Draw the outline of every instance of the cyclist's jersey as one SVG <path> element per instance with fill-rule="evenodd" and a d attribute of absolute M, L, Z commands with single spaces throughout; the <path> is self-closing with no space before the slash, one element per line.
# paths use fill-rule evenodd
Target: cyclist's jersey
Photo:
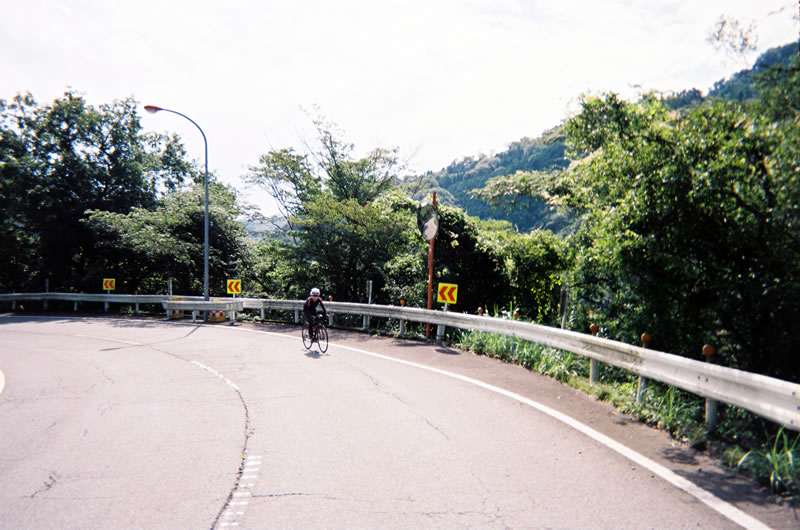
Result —
<path fill-rule="evenodd" d="M 303 306 L 303 310 L 305 315 L 309 319 L 317 314 L 317 307 L 321 307 L 323 316 L 327 317 L 327 313 L 321 298 L 309 297 L 305 302 Z"/>

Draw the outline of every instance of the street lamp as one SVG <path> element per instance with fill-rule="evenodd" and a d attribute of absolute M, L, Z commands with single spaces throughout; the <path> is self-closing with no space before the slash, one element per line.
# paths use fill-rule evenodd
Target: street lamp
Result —
<path fill-rule="evenodd" d="M 185 118 L 197 127 L 203 137 L 205 148 L 205 161 L 204 192 L 205 196 L 204 203 L 204 267 L 203 294 L 205 302 L 209 300 L 209 213 L 208 206 L 209 202 L 208 181 L 208 145 L 206 137 L 203 131 L 197 123 L 186 115 L 176 111 L 151 105 L 147 105 L 143 108 L 148 112 L 153 114 L 162 111 L 173 113 Z"/>

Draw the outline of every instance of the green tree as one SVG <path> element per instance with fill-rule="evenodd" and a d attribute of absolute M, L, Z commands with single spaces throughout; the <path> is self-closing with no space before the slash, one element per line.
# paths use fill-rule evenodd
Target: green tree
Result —
<path fill-rule="evenodd" d="M 505 259 L 499 246 L 494 239 L 492 231 L 485 232 L 481 229 L 482 223 L 478 218 L 469 216 L 459 208 L 443 206 L 439 208 L 439 228 L 434 245 L 434 291 L 438 282 L 459 284 L 457 310 L 474 313 L 480 307 L 484 308 L 504 305 L 510 302 L 511 292 L 504 276 Z M 493 226 L 502 225 L 507 229 L 511 227 L 508 223 L 494 222 Z M 434 293 L 434 304 L 438 307 L 436 300 Z"/>
<path fill-rule="evenodd" d="M 339 139 L 339 133 L 332 124 L 316 120 L 320 148 L 301 156 L 288 149 L 273 151 L 261 158 L 261 165 L 251 168 L 249 180 L 262 186 L 282 203 L 293 239 L 288 240 L 276 235 L 258 245 L 256 269 L 264 291 L 292 297 L 303 297 L 310 286 L 317 285 L 338 300 L 364 301 L 366 280 L 373 281 L 373 301 L 380 303 L 398 303 L 402 299 L 412 306 L 425 306 L 427 301 L 427 243 L 416 228 L 416 212 L 419 205 L 393 184 L 399 181 L 396 171 L 400 168 L 394 150 L 375 149 L 362 159 L 353 159 L 353 146 Z M 456 207 L 440 206 L 440 227 L 435 246 L 435 281 L 460 284 L 457 309 L 473 312 L 479 307 L 503 306 L 510 303 L 525 304 L 524 313 L 536 319 L 552 319 L 553 297 L 557 292 L 564 266 L 565 251 L 552 234 L 538 233 L 528 236 L 517 235 L 508 222 L 482 222 Z"/>
<path fill-rule="evenodd" d="M 557 312 L 564 275 L 569 266 L 569 257 L 564 239 L 548 231 L 535 231 L 529 234 L 514 234 L 506 248 L 507 261 L 506 265 L 508 278 L 516 304 L 520 309 L 521 314 L 537 322 L 545 324 L 558 324 Z"/>
<path fill-rule="evenodd" d="M 279 208 L 279 213 L 288 224 L 289 230 L 293 229 L 292 218 L 299 213 L 304 201 L 310 200 L 321 192 L 321 179 L 314 175 L 312 166 L 308 159 L 308 155 L 298 155 L 292 148 L 272 150 L 260 157 L 258 165 L 249 166 L 249 171 L 244 177 L 246 182 L 261 188 L 268 192 L 276 201 Z"/>
<path fill-rule="evenodd" d="M 197 294 L 202 292 L 204 233 L 204 190 L 202 184 L 197 183 L 186 189 L 177 189 L 168 193 L 151 208 L 133 208 L 128 214 L 90 209 L 86 223 L 99 237 L 103 262 L 119 276 L 130 290 L 140 289 L 146 292 L 162 292 L 168 279 L 173 279 L 173 291 L 177 294 Z M 251 261 L 244 228 L 236 219 L 242 214 L 233 191 L 213 181 L 209 185 L 209 289 L 212 296 L 226 296 L 225 280 L 242 276 L 251 270 Z"/>
<path fill-rule="evenodd" d="M 402 170 L 397 154 L 397 149 L 376 148 L 360 159 L 353 159 L 354 145 L 340 140 L 341 133 L 335 125 L 319 117 L 314 122 L 318 132 L 321 148 L 314 152 L 313 156 L 325 175 L 324 179 L 325 185 L 335 199 L 344 201 L 353 200 L 363 206 L 377 198 L 396 184 L 398 172 Z"/>
<path fill-rule="evenodd" d="M 800 380 L 800 372 L 790 354 L 800 346 L 800 332 L 794 323 L 800 316 L 800 240 L 796 234 L 800 213 L 800 177 L 797 172 L 800 101 L 798 70 L 796 66 L 769 70 L 757 101 L 738 103 L 717 101 L 690 107 L 675 115 L 654 95 L 632 104 L 621 100 L 613 94 L 583 100 L 582 112 L 566 124 L 573 155 L 581 159 L 568 170 L 553 174 L 531 173 L 496 180 L 485 193 L 501 195 L 523 189 L 579 210 L 582 227 L 570 240 L 576 251 L 576 267 L 572 279 L 586 308 L 615 336 L 634 343 L 644 330 L 655 336 L 658 348 L 699 358 L 704 341 L 720 345 L 722 361 L 729 365 L 792 380 Z"/>
<path fill-rule="evenodd" d="M 253 184 L 262 187 L 278 201 L 293 241 L 287 242 L 275 236 L 276 241 L 260 246 L 261 251 L 269 248 L 294 262 L 294 266 L 283 259 L 273 259 L 261 252 L 257 265 L 264 290 L 274 290 L 270 278 L 284 277 L 290 287 L 282 291 L 295 297 L 304 295 L 312 284 L 318 285 L 328 294 L 342 300 L 363 300 L 366 281 L 372 279 L 379 300 L 386 281 L 385 267 L 404 240 L 402 236 L 406 222 L 394 215 L 391 205 L 379 199 L 392 190 L 401 166 L 395 149 L 374 149 L 361 159 L 354 156 L 354 146 L 340 139 L 341 133 L 333 124 L 320 118 L 313 121 L 319 137 L 316 148 L 306 143 L 307 153 L 299 154 L 291 149 L 273 150 L 261 157 L 258 165 L 252 166 L 246 178 Z M 287 278 L 282 274 L 291 274 L 291 279 Z"/>
<path fill-rule="evenodd" d="M 124 213 L 135 207 L 153 206 L 160 189 L 175 187 L 187 176 L 181 161 L 181 151 L 175 140 L 155 135 L 141 135 L 135 102 L 131 98 L 95 108 L 74 92 L 68 92 L 48 106 L 39 106 L 31 95 L 19 95 L 10 101 L 0 100 L 0 206 L 4 211 L 0 239 L 6 258 L 0 270 L 0 288 L 7 290 L 43 289 L 44 279 L 49 279 L 51 290 L 96 289 L 104 267 L 97 254 L 94 235 L 82 221 L 87 209 Z"/>
<path fill-rule="evenodd" d="M 403 241 L 403 224 L 397 222 L 391 209 L 380 203 L 359 204 L 356 199 L 341 200 L 325 195 L 304 205 L 302 216 L 297 216 L 296 223 L 300 229 L 298 236 L 300 244 L 296 249 L 297 260 L 306 264 L 307 284 L 318 284 L 337 299 L 351 301 L 366 301 L 365 286 L 367 280 L 372 280 L 376 302 L 385 301 L 382 291 L 385 284 L 385 265 L 392 260 Z"/>
<path fill-rule="evenodd" d="M 300 280 L 307 277 L 303 274 L 302 263 L 295 261 L 293 253 L 294 248 L 277 239 L 264 238 L 260 241 L 254 243 L 251 251 L 252 261 L 252 276 L 259 295 L 269 298 L 284 299 L 299 298 L 308 291 L 307 286 L 309 282 Z"/>
<path fill-rule="evenodd" d="M 257 165 L 250 166 L 248 172 L 244 177 L 247 182 L 266 191 L 277 201 L 282 217 L 292 226 L 293 217 L 301 213 L 302 205 L 313 200 L 323 191 L 341 201 L 355 200 L 359 205 L 366 205 L 393 187 L 402 168 L 396 149 L 376 148 L 360 159 L 353 156 L 354 145 L 341 140 L 342 132 L 332 123 L 321 117 L 313 120 L 318 136 L 316 148 L 306 141 L 307 153 L 299 154 L 292 148 L 272 150 L 261 156 Z"/>

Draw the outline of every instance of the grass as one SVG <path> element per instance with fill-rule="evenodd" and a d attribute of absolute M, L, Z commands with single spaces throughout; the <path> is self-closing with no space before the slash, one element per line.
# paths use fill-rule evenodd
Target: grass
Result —
<path fill-rule="evenodd" d="M 753 449 L 744 454 L 739 460 L 737 466 L 737 470 L 743 470 L 749 475 L 757 478 L 764 483 L 767 477 L 771 491 L 780 495 L 797 500 L 800 493 L 800 435 L 795 434 L 793 438 L 781 427 L 770 445 L 757 449 Z"/>

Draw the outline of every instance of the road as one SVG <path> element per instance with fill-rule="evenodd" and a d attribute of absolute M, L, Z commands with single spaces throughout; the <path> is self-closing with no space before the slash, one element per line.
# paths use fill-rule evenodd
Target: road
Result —
<path fill-rule="evenodd" d="M 793 511 L 772 504 L 747 481 L 727 476 L 699 454 L 676 446 L 663 434 L 626 419 L 606 405 L 554 381 L 507 364 L 435 345 L 332 330 L 328 354 L 309 353 L 301 346 L 298 327 L 274 325 L 197 325 L 151 320 L 68 317 L 0 316 L 0 420 L 0 528 L 381 528 L 468 527 L 673 528 L 798 527 Z"/>

